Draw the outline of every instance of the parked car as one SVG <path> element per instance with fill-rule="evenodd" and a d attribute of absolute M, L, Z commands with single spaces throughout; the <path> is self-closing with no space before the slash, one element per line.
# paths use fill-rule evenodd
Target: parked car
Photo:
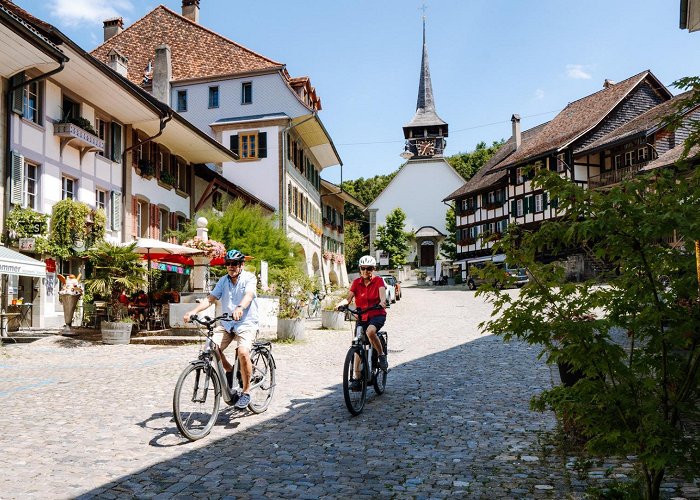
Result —
<path fill-rule="evenodd" d="M 504 275 L 502 280 L 497 280 L 493 285 L 500 287 L 512 284 L 519 288 L 530 281 L 525 268 L 519 268 L 511 267 L 507 264 L 502 262 L 492 264 L 503 270 Z M 486 266 L 488 262 L 478 262 L 471 265 L 469 269 L 469 273 L 467 277 L 467 285 L 470 290 L 476 290 L 477 287 L 486 282 L 486 279 L 480 276 L 480 270 Z"/>
<path fill-rule="evenodd" d="M 384 279 L 385 283 L 394 287 L 394 300 L 391 302 L 395 302 L 401 299 L 401 293 L 400 282 L 392 275 L 384 274 L 379 275 Z"/>
<path fill-rule="evenodd" d="M 384 276 L 380 276 L 383 280 L 385 284 L 386 292 L 387 305 L 391 304 L 396 302 L 396 290 L 394 285 L 388 282 L 388 277 Z"/>

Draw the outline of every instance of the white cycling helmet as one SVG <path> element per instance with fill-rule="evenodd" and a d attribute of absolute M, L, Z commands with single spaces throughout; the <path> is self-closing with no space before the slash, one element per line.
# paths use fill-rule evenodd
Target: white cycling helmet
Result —
<path fill-rule="evenodd" d="M 369 255 L 365 255 L 360 258 L 359 262 L 359 266 L 367 266 L 376 267 L 376 259 Z"/>

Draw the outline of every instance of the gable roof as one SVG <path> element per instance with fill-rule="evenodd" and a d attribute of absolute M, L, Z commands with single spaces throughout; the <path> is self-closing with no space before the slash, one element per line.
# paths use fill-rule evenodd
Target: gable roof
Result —
<path fill-rule="evenodd" d="M 468 194 L 482 190 L 494 185 L 505 178 L 508 175 L 506 170 L 499 168 L 501 163 L 507 161 L 509 156 L 515 152 L 515 142 L 512 135 L 496 152 L 464 185 L 444 199 L 443 201 L 447 201 L 462 197 Z M 521 139 L 521 148 L 533 141 L 549 122 L 546 122 L 523 132 Z"/>
<path fill-rule="evenodd" d="M 557 150 L 563 149 L 594 128 L 628 96 L 632 90 L 645 80 L 649 80 L 652 85 L 671 97 L 670 93 L 666 88 L 648 69 L 640 73 L 576 101 L 569 103 L 555 118 L 550 121 L 544 129 L 534 140 L 520 148 L 509 160 L 510 165 Z"/>
<path fill-rule="evenodd" d="M 679 102 L 688 97 L 693 91 L 691 90 L 678 95 L 654 107 L 638 116 L 587 146 L 583 151 L 592 151 L 604 147 L 608 147 L 616 143 L 626 140 L 635 135 L 652 133 L 661 128 L 665 125 L 665 118 L 674 113 Z"/>
<path fill-rule="evenodd" d="M 160 5 L 120 33 L 112 37 L 90 53 L 106 64 L 110 50 L 115 49 L 127 56 L 129 60 L 127 78 L 137 85 L 142 85 L 145 71 L 150 61 L 154 60 L 156 47 L 166 43 L 171 49 L 173 81 L 187 80 L 243 73 L 277 71 L 283 69 L 284 65 L 259 54 L 208 29 L 180 15 L 164 6 Z"/>

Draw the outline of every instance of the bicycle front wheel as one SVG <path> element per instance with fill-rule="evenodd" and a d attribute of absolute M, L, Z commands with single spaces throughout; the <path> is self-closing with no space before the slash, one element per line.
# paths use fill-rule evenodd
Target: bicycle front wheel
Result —
<path fill-rule="evenodd" d="M 343 393 L 346 406 L 352 415 L 359 415 L 365 406 L 367 386 L 366 369 L 364 365 L 364 357 L 359 349 L 352 347 L 348 352 L 344 363 L 343 374 Z M 355 371 L 356 355 L 359 359 L 358 365 L 359 377 L 355 377 Z"/>
<path fill-rule="evenodd" d="M 190 364 L 181 374 L 176 385 L 173 400 L 173 412 L 178 429 L 187 439 L 194 441 L 202 438 L 209 434 L 215 423 L 219 412 L 221 393 L 221 384 L 215 371 L 210 365 L 200 364 Z"/>
<path fill-rule="evenodd" d="M 248 409 L 252 412 L 258 414 L 266 411 L 271 401 L 275 387 L 275 368 L 274 361 L 270 352 L 266 350 L 254 350 L 251 355 L 252 369 L 252 376 L 250 393 L 251 399 Z"/>

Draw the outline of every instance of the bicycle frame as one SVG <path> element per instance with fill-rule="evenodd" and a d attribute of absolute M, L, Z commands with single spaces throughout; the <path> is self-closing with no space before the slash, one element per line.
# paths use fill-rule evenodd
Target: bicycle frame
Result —
<path fill-rule="evenodd" d="M 205 345 L 196 361 L 190 362 L 195 365 L 200 365 L 204 368 L 206 365 L 213 366 L 221 383 L 222 389 L 222 396 L 226 405 L 232 405 L 238 400 L 239 390 L 243 390 L 237 379 L 234 379 L 234 387 L 229 387 L 227 382 L 226 375 L 221 358 L 219 346 L 212 339 L 213 329 L 207 329 Z M 232 372 L 236 375 L 239 370 L 239 361 L 237 351 L 234 359 Z M 252 352 L 258 349 L 267 349 L 262 343 L 254 342 Z M 251 382 L 249 388 L 250 392 L 262 385 L 262 381 L 255 383 Z M 205 389 L 208 388 L 209 379 L 205 380 Z M 274 365 L 274 358 L 270 358 Z"/>

